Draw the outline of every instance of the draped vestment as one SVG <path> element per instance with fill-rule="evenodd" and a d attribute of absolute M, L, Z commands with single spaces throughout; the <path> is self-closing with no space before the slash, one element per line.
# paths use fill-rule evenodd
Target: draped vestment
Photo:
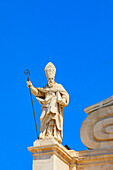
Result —
<path fill-rule="evenodd" d="M 40 129 L 40 138 L 43 138 L 47 136 L 52 136 L 61 143 L 63 135 L 62 133 L 63 129 L 63 107 L 67 106 L 69 101 L 69 96 L 68 94 L 61 84 L 59 84 L 55 83 L 51 88 L 46 85 L 45 87 L 41 88 L 36 88 L 38 92 L 36 96 L 35 94 L 37 100 L 38 100 L 41 105 L 41 109 L 42 113 L 40 117 L 41 126 Z M 62 102 L 63 100 L 63 104 Z"/>

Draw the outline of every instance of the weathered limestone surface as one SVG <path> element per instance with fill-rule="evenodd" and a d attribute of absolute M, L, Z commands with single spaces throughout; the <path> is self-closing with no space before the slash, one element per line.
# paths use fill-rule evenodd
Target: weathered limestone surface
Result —
<path fill-rule="evenodd" d="M 54 138 L 46 138 L 44 139 L 40 139 L 35 141 L 33 147 L 29 147 L 28 150 L 32 153 L 33 157 L 33 170 L 71 170 L 69 169 L 70 165 L 71 157 L 68 150 L 63 146 L 57 142 Z"/>
<path fill-rule="evenodd" d="M 85 109 L 85 112 L 88 113 L 88 116 L 84 121 L 81 127 L 81 139 L 84 145 L 85 145 L 90 149 L 107 148 L 113 148 L 113 96 L 112 96 L 107 99 L 103 100 L 103 101 L 93 105 Z"/>
<path fill-rule="evenodd" d="M 49 138 L 47 139 L 40 139 L 35 141 L 33 147 L 29 147 L 28 150 L 32 153 L 33 157 L 33 170 L 113 170 L 113 148 L 107 149 L 101 149 L 89 150 L 81 151 L 67 150 L 64 146 L 60 144 L 53 138 Z"/>
<path fill-rule="evenodd" d="M 76 152 L 74 151 L 70 151 L 71 153 L 72 155 L 72 152 L 74 157 L 74 152 L 78 159 L 77 162 L 77 170 L 113 170 L 113 148 L 111 149 L 100 149 L 92 150 L 80 151 Z"/>

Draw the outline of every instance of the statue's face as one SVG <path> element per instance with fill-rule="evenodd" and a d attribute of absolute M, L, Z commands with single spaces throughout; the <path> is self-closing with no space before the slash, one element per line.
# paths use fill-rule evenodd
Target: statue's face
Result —
<path fill-rule="evenodd" d="M 49 87 L 53 87 L 54 83 L 54 78 L 48 78 L 47 81 L 48 81 L 48 85 Z"/>

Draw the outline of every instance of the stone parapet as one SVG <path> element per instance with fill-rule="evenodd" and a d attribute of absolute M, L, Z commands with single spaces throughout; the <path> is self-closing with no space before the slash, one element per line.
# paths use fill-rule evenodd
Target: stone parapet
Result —
<path fill-rule="evenodd" d="M 77 160 L 77 162 L 76 166 L 77 170 L 113 170 L 113 147 L 111 150 L 111 148 L 109 149 L 102 149 L 90 150 L 78 151 L 74 151 L 70 150 L 69 153 L 71 154 L 69 155 L 73 157 L 74 160 L 74 156 Z"/>

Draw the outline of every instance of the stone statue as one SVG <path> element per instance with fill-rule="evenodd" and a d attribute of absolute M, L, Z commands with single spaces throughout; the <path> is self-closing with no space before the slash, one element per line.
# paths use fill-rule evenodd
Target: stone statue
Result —
<path fill-rule="evenodd" d="M 41 126 L 40 129 L 40 134 L 39 138 L 42 139 L 46 137 L 53 137 L 60 143 L 62 142 L 63 134 L 62 136 L 63 126 L 63 107 L 65 107 L 68 105 L 69 101 L 69 96 L 68 94 L 61 84 L 57 84 L 54 80 L 56 69 L 54 65 L 50 62 L 46 65 L 45 69 L 45 73 L 47 78 L 47 84 L 46 86 L 42 88 L 38 88 L 34 87 L 30 81 L 27 81 L 27 86 L 31 88 L 31 92 L 35 95 L 36 99 L 38 100 L 41 105 L 41 109 L 42 113 L 40 117 Z"/>

